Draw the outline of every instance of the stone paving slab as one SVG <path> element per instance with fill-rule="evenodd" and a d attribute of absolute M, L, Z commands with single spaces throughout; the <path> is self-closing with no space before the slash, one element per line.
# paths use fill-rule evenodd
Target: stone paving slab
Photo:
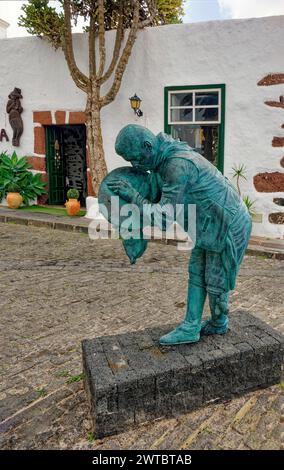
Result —
<path fill-rule="evenodd" d="M 284 363 L 284 337 L 250 314 L 241 311 L 234 314 L 228 333 L 223 336 L 202 337 L 199 343 L 165 347 L 159 346 L 159 337 L 169 332 L 169 326 L 158 327 L 121 335 L 105 336 L 83 341 L 82 345 L 83 355 L 83 367 L 85 378 L 85 387 L 89 402 L 94 434 L 97 439 L 121 432 L 143 423 L 164 417 L 176 416 L 190 412 L 213 401 L 225 400 L 259 388 L 263 388 L 279 383 L 281 379 L 281 369 Z"/>
<path fill-rule="evenodd" d="M 175 246 L 151 243 L 144 255 L 134 266 L 130 265 L 119 240 L 90 240 L 85 234 L 14 224 L 0 224 L 0 326 L 3 339 L 0 343 L 0 449 L 157 449 L 280 449 L 284 444 L 284 392 L 280 384 L 220 403 L 214 403 L 178 417 L 158 420 L 104 439 L 94 439 L 86 395 L 83 387 L 81 341 L 85 338 L 125 333 L 170 324 L 182 320 L 185 311 L 189 253 L 177 250 Z M 238 310 L 249 311 L 279 332 L 284 334 L 284 261 L 258 256 L 245 256 L 235 287 L 230 299 L 230 315 L 232 319 Z M 205 318 L 209 313 L 209 306 L 205 305 Z"/>

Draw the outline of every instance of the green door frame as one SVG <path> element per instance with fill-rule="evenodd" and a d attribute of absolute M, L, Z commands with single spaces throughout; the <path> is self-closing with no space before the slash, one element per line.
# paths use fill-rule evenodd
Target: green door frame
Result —
<path fill-rule="evenodd" d="M 211 84 L 207 85 L 173 86 L 168 86 L 164 88 L 164 132 L 171 135 L 171 126 L 168 122 L 168 101 L 169 91 L 192 90 L 196 90 L 217 89 L 221 89 L 221 123 L 217 125 L 219 125 L 220 133 L 219 131 L 218 154 L 217 163 L 217 167 L 223 174 L 224 170 L 224 154 L 225 132 L 225 100 L 226 88 L 225 84 Z"/>

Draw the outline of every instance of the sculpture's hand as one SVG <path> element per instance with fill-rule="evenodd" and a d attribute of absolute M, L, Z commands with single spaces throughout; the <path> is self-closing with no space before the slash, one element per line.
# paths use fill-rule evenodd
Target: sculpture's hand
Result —
<path fill-rule="evenodd" d="M 126 201 L 130 203 L 134 200 L 134 198 L 137 193 L 137 191 L 133 188 L 131 184 L 124 180 L 112 180 L 114 181 L 109 181 L 107 184 L 108 186 L 113 192 Z"/>

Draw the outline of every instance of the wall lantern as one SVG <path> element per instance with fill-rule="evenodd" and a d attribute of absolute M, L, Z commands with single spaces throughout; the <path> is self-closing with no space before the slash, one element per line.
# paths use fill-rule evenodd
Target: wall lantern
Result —
<path fill-rule="evenodd" d="M 131 107 L 134 111 L 134 112 L 138 117 L 142 117 L 143 116 L 143 112 L 140 109 L 140 105 L 142 100 L 136 95 L 136 93 L 130 98 L 129 98 L 131 106 Z"/>

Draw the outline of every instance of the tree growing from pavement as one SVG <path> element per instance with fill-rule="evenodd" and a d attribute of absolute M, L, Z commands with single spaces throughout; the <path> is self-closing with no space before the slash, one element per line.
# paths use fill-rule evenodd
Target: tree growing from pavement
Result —
<path fill-rule="evenodd" d="M 19 19 L 19 25 L 25 27 L 30 34 L 45 38 L 55 49 L 62 49 L 72 78 L 78 88 L 86 94 L 86 125 L 93 190 L 97 195 L 100 182 L 107 173 L 103 144 L 101 121 L 101 109 L 115 100 L 120 88 L 125 70 L 139 31 L 145 27 L 173 23 L 180 23 L 183 13 L 183 0 L 58 0 L 58 8 L 54 8 L 48 0 L 30 0 L 22 6 L 23 13 Z M 85 23 L 85 31 L 88 35 L 89 63 L 88 73 L 84 73 L 77 65 L 74 49 L 72 33 L 72 28 L 76 25 L 79 18 L 83 18 Z M 116 29 L 116 35 L 110 63 L 106 65 L 106 31 Z M 102 85 L 108 81 L 110 85 L 106 93 L 102 95 Z M 94 47 L 97 41 L 99 47 Z"/>

